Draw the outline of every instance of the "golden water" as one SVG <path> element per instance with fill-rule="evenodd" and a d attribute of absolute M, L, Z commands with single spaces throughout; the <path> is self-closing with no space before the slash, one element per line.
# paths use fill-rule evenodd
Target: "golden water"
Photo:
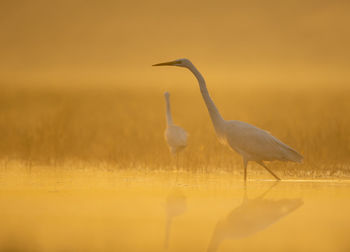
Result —
<path fill-rule="evenodd" d="M 29 171 L 9 170 L 1 172 L 0 185 L 0 251 L 349 251 L 350 211 L 350 182 L 345 180 L 287 180 L 277 183 L 272 180 L 264 180 L 251 175 L 245 190 L 242 178 L 227 173 L 205 174 L 182 172 L 171 172 L 117 171 L 89 169 L 62 170 L 58 168 L 50 171 Z"/>

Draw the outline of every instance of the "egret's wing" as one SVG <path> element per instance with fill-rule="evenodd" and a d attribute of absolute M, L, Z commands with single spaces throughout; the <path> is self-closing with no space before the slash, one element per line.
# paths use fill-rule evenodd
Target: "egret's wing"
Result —
<path fill-rule="evenodd" d="M 303 157 L 290 147 L 279 140 L 266 131 L 258 128 L 250 124 L 238 121 L 229 121 L 227 127 L 227 141 L 230 146 L 234 149 L 241 154 L 249 157 L 253 160 L 282 160 L 301 161 Z"/>

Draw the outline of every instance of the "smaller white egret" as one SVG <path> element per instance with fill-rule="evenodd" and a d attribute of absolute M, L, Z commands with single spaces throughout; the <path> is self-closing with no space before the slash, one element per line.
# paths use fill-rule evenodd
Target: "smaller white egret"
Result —
<path fill-rule="evenodd" d="M 169 92 L 165 92 L 164 94 L 166 103 L 166 116 L 167 126 L 165 132 L 164 131 L 165 138 L 169 147 L 170 153 L 175 154 L 182 150 L 186 147 L 187 143 L 187 139 L 188 135 L 186 131 L 182 128 L 174 124 L 172 118 L 170 104 L 170 99 L 169 101 L 170 96 Z"/>

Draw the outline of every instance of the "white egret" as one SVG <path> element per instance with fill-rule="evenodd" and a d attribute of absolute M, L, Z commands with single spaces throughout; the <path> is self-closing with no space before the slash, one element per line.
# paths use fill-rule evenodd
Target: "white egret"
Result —
<path fill-rule="evenodd" d="M 209 113 L 218 138 L 220 142 L 228 146 L 243 157 L 244 175 L 244 179 L 246 182 L 247 174 L 247 165 L 249 161 L 254 161 L 262 166 L 279 181 L 281 179 L 275 174 L 265 165 L 263 161 L 271 161 L 275 160 L 286 161 L 301 162 L 303 158 L 299 153 L 273 136 L 268 132 L 247 123 L 235 120 L 224 120 L 216 107 L 208 92 L 204 78 L 194 65 L 187 59 L 179 59 L 174 61 L 156 64 L 152 66 L 174 66 L 188 68 L 194 75 L 198 81 L 201 93 Z"/>
<path fill-rule="evenodd" d="M 166 117 L 167 125 L 166 129 L 164 133 L 169 149 L 172 154 L 175 154 L 182 150 L 186 147 L 187 143 L 187 137 L 188 135 L 186 131 L 182 128 L 174 124 L 173 122 L 170 105 L 170 94 L 167 92 L 164 93 L 166 104 Z"/>

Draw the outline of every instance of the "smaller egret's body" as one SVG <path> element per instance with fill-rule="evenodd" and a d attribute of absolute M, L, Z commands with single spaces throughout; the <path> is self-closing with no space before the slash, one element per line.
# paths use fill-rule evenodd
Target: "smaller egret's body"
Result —
<path fill-rule="evenodd" d="M 166 117 L 167 125 L 166 129 L 164 133 L 166 141 L 169 147 L 170 153 L 175 154 L 182 150 L 186 147 L 187 143 L 187 137 L 188 135 L 186 131 L 182 128 L 174 124 L 172 118 L 170 105 L 170 101 L 169 99 L 170 95 L 167 91 L 164 95 L 165 96 L 166 104 Z"/>

